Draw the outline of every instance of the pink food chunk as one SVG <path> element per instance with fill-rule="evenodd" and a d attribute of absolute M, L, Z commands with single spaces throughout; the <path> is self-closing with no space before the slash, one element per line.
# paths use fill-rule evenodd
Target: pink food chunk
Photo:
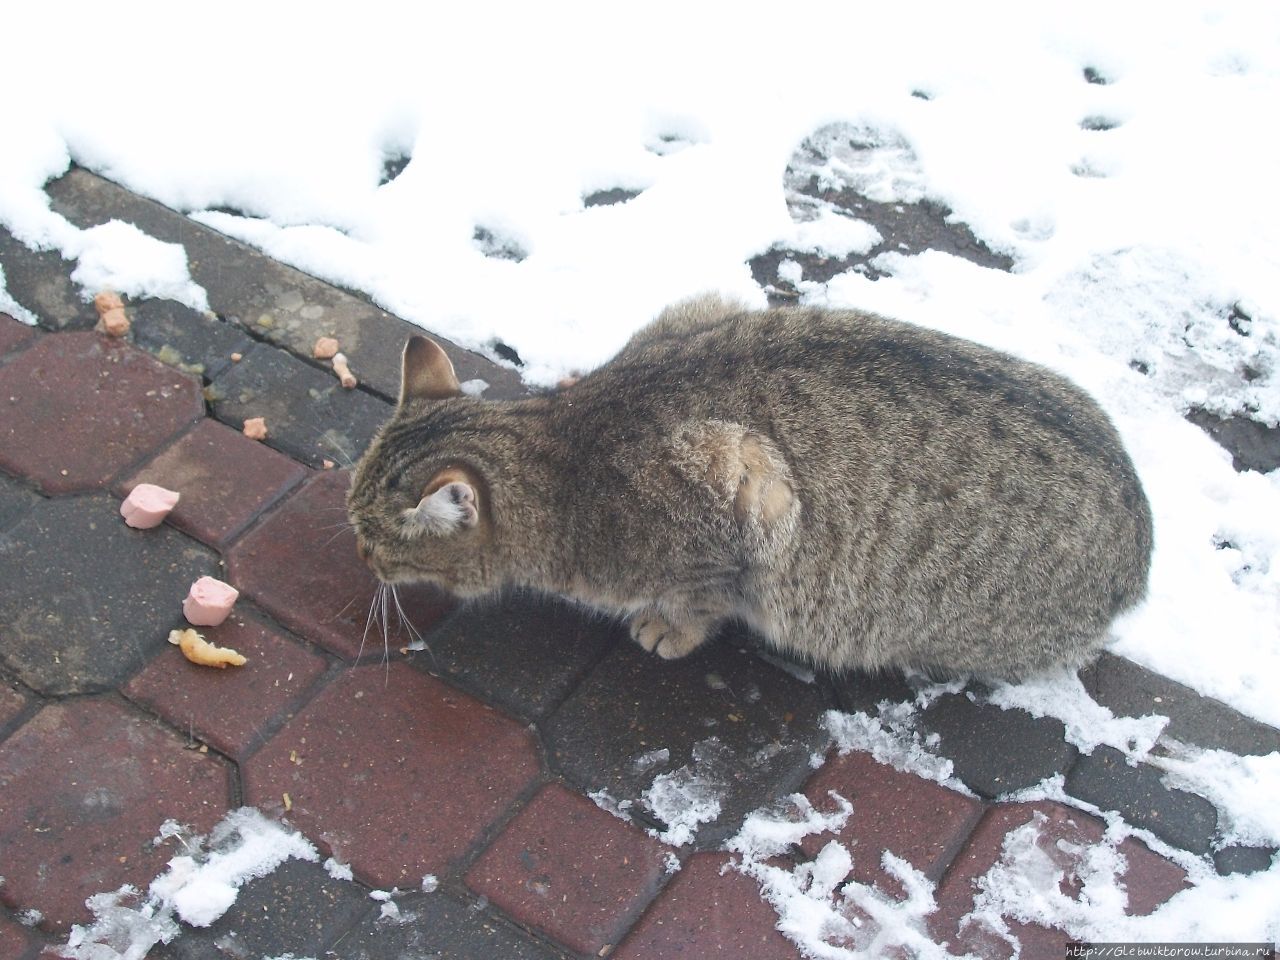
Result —
<path fill-rule="evenodd" d="M 140 483 L 133 487 L 128 496 L 121 504 L 120 512 L 129 526 L 141 529 L 151 528 L 159 525 L 180 500 L 180 494 L 156 485 L 147 483 Z"/>
<path fill-rule="evenodd" d="M 217 626 L 227 618 L 238 596 L 238 591 L 226 583 L 208 576 L 202 576 L 192 584 L 188 595 L 183 602 L 183 613 L 189 623 L 199 626 Z"/>

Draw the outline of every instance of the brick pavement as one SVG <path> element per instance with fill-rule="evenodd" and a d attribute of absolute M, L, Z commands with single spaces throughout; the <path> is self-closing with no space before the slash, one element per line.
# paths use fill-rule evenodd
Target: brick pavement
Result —
<path fill-rule="evenodd" d="M 1096 818 L 1060 803 L 1010 804 L 1001 795 L 1060 773 L 1069 794 L 1147 826 L 1167 842 L 1207 859 L 1218 831 L 1214 809 L 1099 750 L 1085 758 L 1064 743 L 1060 725 L 954 694 L 937 699 L 918 722 L 972 793 L 966 795 L 851 752 L 813 768 L 828 746 L 821 716 L 830 708 L 867 711 L 915 697 L 899 676 L 804 679 L 758 656 L 750 639 L 732 630 L 688 660 L 669 664 L 641 654 L 615 626 L 553 601 L 526 597 L 463 609 L 430 590 L 410 591 L 405 603 L 426 650 L 403 629 L 365 631 L 374 584 L 355 554 L 341 506 L 349 475 L 321 462 L 354 454 L 390 408 L 394 355 L 407 325 L 79 170 L 49 188 L 57 208 L 81 224 L 126 214 L 160 237 L 178 235 L 196 250 L 216 317 L 157 301 L 128 305 L 136 326 L 127 341 L 108 341 L 88 330 L 93 316 L 68 294 L 67 266 L 0 237 L 11 293 L 40 316 L 36 330 L 0 315 L 0 842 L 0 955 L 25 960 L 87 918 L 86 896 L 152 878 L 175 851 L 151 841 L 170 816 L 204 832 L 226 811 L 246 802 L 285 820 L 355 873 L 351 882 L 297 860 L 247 885 L 227 917 L 153 952 L 158 957 L 276 956 L 391 957 L 800 957 L 775 928 L 777 916 L 720 846 L 747 813 L 801 790 L 822 810 L 833 791 L 853 801 L 856 813 L 837 834 L 808 837 L 782 859 L 802 864 L 835 838 L 855 852 L 852 878 L 899 897 L 897 882 L 879 867 L 881 850 L 896 852 L 938 884 L 934 936 L 999 956 L 1003 947 L 962 918 L 1010 832 L 1039 817 L 1046 841 L 1095 842 L 1103 830 Z M 1139 716 L 1159 696 L 1184 740 L 1258 753 L 1278 748 L 1280 734 L 1110 655 L 1085 676 L 1098 701 Z M 165 642 L 189 582 L 211 572 L 243 591 L 231 620 L 206 634 L 250 656 L 242 670 L 197 669 Z M 654 837 L 669 826 L 645 797 L 655 780 L 698 776 L 715 784 L 723 805 L 687 846 L 672 848 Z M 1125 841 L 1131 910 L 1148 912 L 1182 888 L 1184 871 L 1135 840 Z M 132 531 L 115 514 L 120 496 L 141 479 L 181 489 L 182 504 L 159 529 Z M 368 360 L 371 388 L 339 393 L 305 349 L 320 332 L 346 337 L 357 370 Z M 459 366 L 509 397 L 521 390 L 509 372 L 455 350 Z M 277 427 L 262 445 L 238 433 L 238 418 L 264 409 Z M 1024 956 L 1052 956 L 1065 934 L 1026 927 Z M 1269 851 L 1217 852 L 1222 871 L 1265 867 Z M 368 892 L 394 888 L 401 922 L 386 919 Z M 586 797 L 601 790 L 630 817 L 617 818 Z"/>

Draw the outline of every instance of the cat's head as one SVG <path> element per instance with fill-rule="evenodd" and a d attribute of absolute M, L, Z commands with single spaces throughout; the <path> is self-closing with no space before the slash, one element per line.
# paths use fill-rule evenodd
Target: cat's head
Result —
<path fill-rule="evenodd" d="M 494 534 L 486 460 L 491 458 L 472 443 L 489 403 L 463 395 L 453 367 L 443 350 L 428 338 L 413 335 L 405 346 L 402 361 L 402 380 L 398 408 L 356 466 L 347 502 L 349 517 L 356 531 L 358 549 L 377 577 L 388 584 L 431 582 L 463 597 L 484 594 L 500 586 L 492 549 Z"/>

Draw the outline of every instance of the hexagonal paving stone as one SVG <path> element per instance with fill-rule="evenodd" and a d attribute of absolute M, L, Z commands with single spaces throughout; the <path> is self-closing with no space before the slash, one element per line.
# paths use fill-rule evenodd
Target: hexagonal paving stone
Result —
<path fill-rule="evenodd" d="M 412 663 L 434 674 L 444 675 L 468 690 L 522 718 L 532 720 L 542 718 L 565 697 L 580 678 L 615 642 L 625 642 L 625 628 L 549 597 L 523 596 L 463 607 L 431 635 L 426 650 L 415 652 Z"/>
<path fill-rule="evenodd" d="M 290 819 L 310 837 L 322 839 L 365 880 L 381 888 L 416 888 L 425 874 L 443 874 L 506 809 L 540 771 L 535 744 L 530 732 L 502 714 L 400 663 L 352 668 L 318 695 L 244 766 L 245 790 L 249 803 L 278 810 L 289 793 Z"/>
<path fill-rule="evenodd" d="M 126 311 L 132 322 L 130 334 L 133 341 L 165 363 L 211 380 L 233 364 L 232 354 L 244 355 L 253 347 L 254 341 L 239 328 L 170 300 L 150 299 L 127 304 Z"/>
<path fill-rule="evenodd" d="M 124 687 L 125 694 L 165 718 L 175 727 L 239 760 L 266 741 L 274 731 L 274 725 L 326 670 L 326 658 L 257 619 L 250 618 L 238 609 L 221 626 L 197 628 L 209 642 L 237 650 L 249 660 L 242 668 L 211 669 L 190 663 L 175 646 L 159 652 L 142 672 Z"/>
<path fill-rule="evenodd" d="M 829 737 L 818 721 L 826 708 L 817 684 L 807 684 L 762 661 L 730 632 L 684 659 L 666 662 L 629 642 L 617 645 L 543 725 L 552 763 L 585 793 L 603 789 L 616 801 L 631 801 L 630 813 L 665 828 L 661 814 L 644 798 L 658 781 L 660 796 L 672 798 L 692 792 L 700 795 L 709 814 L 711 799 L 719 800 L 720 813 L 695 828 L 699 848 L 714 846 L 734 832 L 747 813 L 797 789 L 811 772 L 810 756 L 826 747 Z"/>
<path fill-rule="evenodd" d="M 536 941 L 526 932 L 492 915 L 479 904 L 461 902 L 444 892 L 395 897 L 400 922 L 381 918 L 381 908 L 374 909 L 358 927 L 342 937 L 339 946 L 342 960 L 486 960 L 562 960 L 562 953 Z"/>
<path fill-rule="evenodd" d="M 1060 804 L 1043 802 L 1003 804 L 991 808 L 948 870 L 935 894 L 939 909 L 929 917 L 929 928 L 935 939 L 951 941 L 953 953 L 967 950 L 984 957 L 1001 958 L 1011 956 L 1010 944 L 978 921 L 961 926 L 960 920 L 972 909 L 978 881 L 1000 860 L 1007 835 L 1039 820 L 1036 847 L 1065 874 L 1060 886 L 1064 893 L 1075 895 L 1070 882 L 1076 850 L 1100 842 L 1104 833 L 1103 825 L 1093 817 Z M 1121 880 L 1129 894 L 1129 914 L 1146 915 L 1186 886 L 1186 875 L 1181 868 L 1150 851 L 1145 845 L 1129 838 L 1118 846 L 1128 865 Z M 1020 943 L 1023 957 L 1064 956 L 1068 935 L 1062 931 L 1009 919 L 1008 928 Z"/>
<path fill-rule="evenodd" d="M 0 899 L 15 909 L 41 910 L 46 928 L 64 932 L 70 924 L 91 919 L 83 901 L 94 892 L 113 891 L 126 882 L 144 888 L 174 853 L 152 843 L 164 821 L 171 818 L 205 832 L 229 809 L 230 769 L 217 757 L 184 749 L 181 738 L 114 699 L 96 698 L 49 704 L 0 745 L 0 845 L 4 850 L 5 885 L 0 886 Z"/>
<path fill-rule="evenodd" d="M 934 882 L 965 841 L 983 813 L 982 802 L 937 784 L 877 762 L 868 754 L 855 751 L 829 760 L 806 785 L 804 792 L 817 809 L 827 812 L 835 809 L 832 791 L 853 804 L 853 813 L 838 834 L 810 834 L 801 841 L 801 849 L 812 858 L 834 838 L 853 852 L 853 878 L 862 883 L 874 883 L 896 899 L 906 895 L 899 882 L 884 872 L 880 856 L 887 850 L 906 860 Z"/>
<path fill-rule="evenodd" d="M 292 957 L 321 957 L 329 945 L 360 918 L 370 903 L 362 886 L 331 878 L 320 864 L 290 859 L 267 876 L 251 880 L 243 886 L 230 910 L 207 928 L 186 928 L 169 945 L 158 945 L 147 953 L 148 960 L 227 960 L 231 958 Z"/>
<path fill-rule="evenodd" d="M 1077 750 L 1066 741 L 1064 724 L 1055 718 L 1034 716 L 1020 709 L 1005 709 L 990 703 L 976 702 L 963 693 L 942 695 L 921 714 L 920 725 L 941 738 L 933 751 L 953 761 L 955 776 L 980 795 L 990 798 L 1036 785 L 1046 778 L 1068 771 L 1076 758 Z"/>
<path fill-rule="evenodd" d="M 363 653 L 380 655 L 384 652 L 382 631 L 370 621 L 376 581 L 355 552 L 355 539 L 346 518 L 345 498 L 350 476 L 344 471 L 322 471 L 230 549 L 229 562 L 233 582 L 291 630 L 350 660 Z M 416 630 L 425 632 L 453 606 L 453 600 L 424 587 L 400 591 L 403 605 Z M 396 629 L 387 641 L 393 649 L 409 641 L 409 631 Z"/>
<path fill-rule="evenodd" d="M 260 345 L 211 383 L 209 391 L 215 416 L 239 430 L 247 417 L 265 417 L 268 430 L 266 443 L 316 468 L 326 459 L 348 466 L 366 449 L 375 432 L 391 416 L 391 406 L 363 391 L 344 389 L 333 372 L 318 369 L 284 351 Z"/>
<path fill-rule="evenodd" d="M 42 498 L 34 491 L 16 481 L 0 476 L 0 537 L 29 512 L 35 504 L 41 502 Z M 8 550 L 8 541 L 0 538 L 0 551 Z"/>
<path fill-rule="evenodd" d="M 590 800 L 557 784 L 549 784 L 521 811 L 466 875 L 466 884 L 514 917 L 521 924 L 541 931 L 578 952 L 599 955 L 617 943 L 666 878 L 664 845 L 596 806 Z"/>
<path fill-rule="evenodd" d="M 15 362 L 0 367 L 0 395 L 5 405 L 5 418 L 0 423 L 0 468 L 34 480 L 46 493 L 59 494 L 96 488 L 164 443 L 204 413 L 203 399 L 197 382 L 126 343 L 87 332 L 43 336 Z"/>
<path fill-rule="evenodd" d="M 244 529 L 255 517 L 308 475 L 308 471 L 300 464 L 208 417 L 116 488 L 123 497 L 139 482 L 156 484 L 181 493 L 181 498 L 167 521 L 214 547 L 221 547 Z"/>
<path fill-rule="evenodd" d="M 106 494 L 87 497 L 38 501 L 5 537 L 6 574 L 0 579 L 0 627 L 5 637 L 0 657 L 26 684 L 48 695 L 109 688 L 140 667 L 182 620 L 181 604 L 192 582 L 202 575 L 218 575 L 213 553 L 167 525 L 145 531 L 128 528 L 119 514 L 119 500 Z"/>
<path fill-rule="evenodd" d="M 801 952 L 776 929 L 778 915 L 761 897 L 757 882 L 733 869 L 723 870 L 730 857 L 721 853 L 703 853 L 692 856 L 611 957 L 617 960 L 657 960 L 719 958 L 723 960 L 799 960 Z"/>
<path fill-rule="evenodd" d="M 1166 842 L 1199 855 L 1208 855 L 1218 827 L 1218 811 L 1212 803 L 1196 794 L 1168 787 L 1162 782 L 1163 772 L 1148 763 L 1130 765 L 1125 755 L 1112 747 L 1098 746 L 1091 755 L 1082 758 L 1066 778 L 1065 788 L 1068 793 L 1102 809 L 1119 811 L 1130 824 L 1149 830 Z"/>

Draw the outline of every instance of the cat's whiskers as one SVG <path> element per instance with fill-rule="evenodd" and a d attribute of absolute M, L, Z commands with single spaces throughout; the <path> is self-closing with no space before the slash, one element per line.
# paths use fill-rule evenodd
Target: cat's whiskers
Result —
<path fill-rule="evenodd" d="M 363 652 L 370 628 L 373 624 L 378 603 L 381 593 L 385 588 L 383 584 L 379 581 L 376 585 L 375 592 L 371 598 L 369 611 L 366 619 L 366 623 L 358 650 L 357 655 L 357 661 L 363 653 Z"/>

